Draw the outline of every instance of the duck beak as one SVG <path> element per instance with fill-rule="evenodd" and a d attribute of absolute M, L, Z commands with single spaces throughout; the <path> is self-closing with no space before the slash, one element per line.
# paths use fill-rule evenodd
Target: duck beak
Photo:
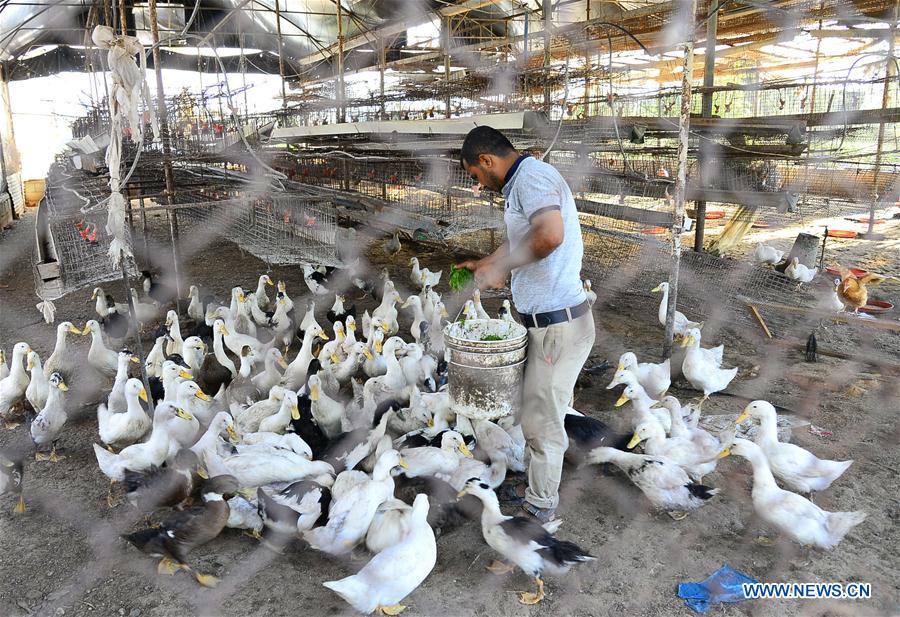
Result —
<path fill-rule="evenodd" d="M 95 300 L 98 294 L 97 293 L 96 288 L 92 293 L 91 300 Z"/>
<path fill-rule="evenodd" d="M 234 443 L 238 441 L 239 439 L 238 435 L 236 431 L 233 426 L 230 424 L 226 426 L 226 432 L 230 441 Z"/>
<path fill-rule="evenodd" d="M 299 420 L 300 418 L 300 414 L 298 406 L 294 405 L 291 409 L 291 416 L 293 420 Z"/>
<path fill-rule="evenodd" d="M 616 372 L 618 372 L 624 370 L 625 366 L 621 363 L 619 363 L 617 367 Z"/>
<path fill-rule="evenodd" d="M 465 443 L 461 443 L 458 448 L 459 450 L 465 457 L 469 458 L 473 458 L 473 455 Z"/>
<path fill-rule="evenodd" d="M 399 307 L 402 309 L 408 308 L 408 307 L 410 304 L 410 298 L 413 296 L 411 296 Z"/>
<path fill-rule="evenodd" d="M 446 309 L 444 308 L 442 308 L 440 312 L 441 317 L 448 317 L 448 313 Z"/>
<path fill-rule="evenodd" d="M 379 342 L 376 341 L 375 346 L 375 352 L 378 353 L 382 353 L 383 347 L 383 343 Z"/>
<path fill-rule="evenodd" d="M 715 458 L 719 459 L 727 457 L 731 454 L 731 449 L 732 448 L 728 447 L 724 449 L 717 455 L 717 457 Z"/>
<path fill-rule="evenodd" d="M 60 382 L 57 387 L 58 387 L 58 389 L 64 392 L 68 391 L 69 389 L 67 385 L 63 382 Z"/>
<path fill-rule="evenodd" d="M 85 325 L 84 329 L 80 331 L 76 328 L 74 326 L 68 330 L 68 331 L 76 334 L 87 335 L 91 333 L 91 328 L 89 325 Z"/>
<path fill-rule="evenodd" d="M 140 362 L 139 358 L 135 356 L 132 356 L 129 358 L 130 362 L 134 363 L 139 364 Z"/>
<path fill-rule="evenodd" d="M 141 389 L 138 393 L 138 395 L 139 399 L 145 402 L 148 402 L 148 396 L 147 392 L 145 388 L 141 388 Z"/>
<path fill-rule="evenodd" d="M 398 463 L 399 466 L 404 469 L 409 469 L 409 465 L 408 464 L 405 460 L 401 458 Z"/>
<path fill-rule="evenodd" d="M 310 388 L 310 392 L 309 396 L 311 401 L 318 401 L 320 397 L 320 395 L 319 388 L 314 386 Z"/>
<path fill-rule="evenodd" d="M 176 416 L 180 418 L 188 421 L 193 420 L 193 416 L 185 410 L 181 408 L 176 408 Z"/>
<path fill-rule="evenodd" d="M 283 357 L 278 357 L 277 362 L 277 364 L 281 367 L 286 369 L 288 366 L 288 364 Z"/>
<path fill-rule="evenodd" d="M 211 397 L 207 394 L 202 391 L 203 390 L 199 390 L 195 393 L 195 397 L 201 400 L 206 401 L 210 401 Z"/>
<path fill-rule="evenodd" d="M 660 291 L 661 289 L 659 285 L 651 290 L 651 293 L 656 293 Z"/>
<path fill-rule="evenodd" d="M 320 332 L 318 336 L 322 339 L 326 341 L 330 340 L 327 334 L 323 331 L 324 332 Z"/>
<path fill-rule="evenodd" d="M 389 324 L 385 323 L 383 323 L 381 327 L 384 333 L 388 333 L 390 331 L 390 327 Z"/>
<path fill-rule="evenodd" d="M 681 346 L 683 347 L 687 347 L 692 345 L 694 340 L 693 337 L 689 336 L 683 336 L 681 342 Z"/>
<path fill-rule="evenodd" d="M 224 335 L 226 336 L 230 335 L 230 333 L 227 328 L 223 324 L 220 328 L 220 332 Z"/>
<path fill-rule="evenodd" d="M 467 492 L 465 488 L 464 489 L 458 492 L 457 495 L 457 499 L 459 499 L 466 495 L 467 493 Z"/>
<path fill-rule="evenodd" d="M 356 332 L 357 327 L 356 327 L 355 323 L 348 323 L 346 327 L 349 330 L 352 332 Z"/>
<path fill-rule="evenodd" d="M 271 278 L 267 276 L 266 275 L 265 281 L 266 285 L 272 286 L 274 284 Z"/>
<path fill-rule="evenodd" d="M 627 395 L 623 393 L 615 403 L 615 407 L 619 407 L 623 405 L 629 401 L 630 400 L 628 396 Z"/>
<path fill-rule="evenodd" d="M 368 347 L 364 347 L 363 352 L 364 356 L 369 360 L 373 360 L 375 358 L 374 357 L 371 351 Z"/>
<path fill-rule="evenodd" d="M 34 366 L 33 362 L 29 359 L 26 364 L 26 370 L 30 371 L 31 370 L 35 367 Z M 1 361 L 3 359 L 1 358 L 0 358 Z"/>
<path fill-rule="evenodd" d="M 429 428 L 433 428 L 435 424 L 433 418 L 429 418 L 427 422 L 427 427 Z"/>
<path fill-rule="evenodd" d="M 180 370 L 178 375 L 182 378 L 187 380 L 191 380 L 193 379 L 192 375 L 188 372 L 184 370 Z"/>
<path fill-rule="evenodd" d="M 631 449 L 638 445 L 641 441 L 642 440 L 640 436 L 636 433 L 635 433 L 632 438 L 627 445 L 627 449 Z"/>
<path fill-rule="evenodd" d="M 340 364 L 340 360 L 335 352 L 330 355 L 330 359 L 333 364 Z"/>
<path fill-rule="evenodd" d="M 196 471 L 197 476 L 203 480 L 208 480 L 209 476 L 207 471 L 204 467 L 199 467 Z"/>
<path fill-rule="evenodd" d="M 746 420 L 750 415 L 749 413 L 745 408 L 736 420 L 736 424 L 740 424 Z"/>

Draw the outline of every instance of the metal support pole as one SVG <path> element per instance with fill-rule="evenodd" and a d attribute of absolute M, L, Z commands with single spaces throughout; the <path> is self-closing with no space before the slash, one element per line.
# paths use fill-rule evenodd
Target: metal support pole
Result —
<path fill-rule="evenodd" d="M 550 103 L 551 91 L 549 70 L 551 58 L 550 48 L 551 42 L 552 14 L 552 5 L 551 0 L 543 0 L 542 5 L 544 24 L 544 30 L 543 34 L 544 42 L 544 59 L 543 63 L 544 71 L 544 97 L 543 102 L 545 113 L 550 114 Z"/>
<path fill-rule="evenodd" d="M 122 280 L 129 309 L 129 314 L 134 321 L 138 329 L 135 335 L 135 343 L 137 355 L 140 361 L 139 364 L 141 379 L 148 395 L 151 391 L 145 364 L 146 358 L 144 354 L 140 331 L 140 325 L 137 321 L 135 311 L 135 301 L 131 292 L 131 285 L 124 258 L 121 263 Z M 152 396 L 148 396 L 148 410 L 151 418 L 153 414 L 155 406 Z M 155 0 L 149 1 L 155 5 Z"/>
<path fill-rule="evenodd" d="M 127 35 L 127 15 L 124 0 L 119 0 L 119 15 L 122 32 L 122 35 Z"/>
<path fill-rule="evenodd" d="M 386 51 L 387 41 L 384 39 L 379 39 L 379 61 L 379 82 L 380 108 L 381 120 L 386 120 L 385 99 L 385 75 Z"/>
<path fill-rule="evenodd" d="M 451 74 L 450 57 L 450 45 L 451 39 L 450 20 L 449 16 L 443 17 L 443 38 L 444 68 L 444 85 L 446 90 L 445 101 L 445 118 L 451 118 L 451 99 L 450 78 Z"/>
<path fill-rule="evenodd" d="M 715 66 L 717 31 L 718 13 L 719 4 L 713 5 L 709 8 L 715 12 L 708 16 L 706 42 L 706 51 L 704 59 L 704 75 L 701 114 L 704 119 L 712 116 L 713 96 L 712 90 L 715 80 Z M 703 250 L 703 245 L 705 229 L 706 201 L 701 200 L 696 202 L 696 211 L 694 250 L 699 252 Z M 714 143 L 710 140 L 701 138 L 698 159 L 698 179 L 703 177 L 706 166 L 710 161 Z"/>
<path fill-rule="evenodd" d="M 336 0 L 337 16 L 337 42 L 338 46 L 337 57 L 336 99 L 338 104 L 338 122 L 342 123 L 346 121 L 345 95 L 344 72 L 344 46 L 343 17 L 342 0 Z"/>
<path fill-rule="evenodd" d="M 674 207 L 672 231 L 671 266 L 669 277 L 669 291 L 663 352 L 663 359 L 671 358 L 674 335 L 674 318 L 677 302 L 678 285 L 681 253 L 681 235 L 683 230 L 685 214 L 685 194 L 690 120 L 691 98 L 694 57 L 694 22 L 697 6 L 697 0 L 680 0 L 687 8 L 681 14 L 690 20 L 690 25 L 685 28 L 686 37 L 683 65 L 679 130 L 678 163 L 674 200 Z"/>
<path fill-rule="evenodd" d="M 879 123 L 873 174 L 873 190 L 875 194 L 871 200 L 867 230 L 865 236 L 870 239 L 875 239 L 873 235 L 876 207 L 881 197 L 878 185 L 882 157 L 885 128 L 885 123 L 882 118 Z M 895 27 L 900 11 L 900 0 L 896 1 L 894 6 L 893 17 L 889 29 L 890 34 L 888 52 L 886 62 L 886 70 L 881 109 L 887 109 L 890 101 L 890 92 L 891 86 L 896 76 L 896 66 L 894 57 L 895 49 Z"/>
<path fill-rule="evenodd" d="M 281 79 L 282 109 L 286 107 L 286 93 L 285 78 L 283 54 L 283 45 L 280 14 L 280 7 L 279 0 L 275 0 L 276 34 L 277 32 L 278 50 L 278 57 L 279 75 Z"/>
<path fill-rule="evenodd" d="M 157 89 L 157 104 L 162 142 L 164 171 L 167 204 L 171 205 L 174 193 L 174 179 L 172 170 L 170 134 L 159 50 L 159 36 L 156 0 L 149 0 L 149 15 L 151 23 L 151 33 L 153 44 L 153 58 Z M 182 295 L 180 258 L 178 244 L 178 234 L 177 215 L 173 209 L 170 220 L 170 231 L 173 254 L 173 263 L 176 287 L 176 310 L 180 313 Z"/>

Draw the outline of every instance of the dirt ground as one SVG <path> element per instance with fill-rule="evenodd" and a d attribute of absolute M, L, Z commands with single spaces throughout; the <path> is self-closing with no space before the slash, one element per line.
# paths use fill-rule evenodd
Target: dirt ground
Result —
<path fill-rule="evenodd" d="M 706 482 L 723 490 L 710 504 L 680 522 L 649 511 L 641 493 L 620 476 L 603 476 L 597 467 L 565 469 L 560 512 L 564 522 L 558 536 L 589 549 L 598 558 L 561 578 L 549 578 L 547 599 L 535 608 L 519 604 L 514 592 L 529 589 L 531 582 L 520 572 L 498 577 L 484 571 L 494 557 L 475 522 L 438 538 L 438 564 L 423 585 L 407 598 L 408 615 L 516 615 L 645 616 L 693 614 L 676 595 L 678 582 L 703 580 L 725 563 L 764 582 L 867 582 L 872 584 L 872 600 L 771 600 L 713 607 L 712 615 L 900 615 L 900 557 L 896 554 L 900 541 L 900 433 L 897 376 L 869 365 L 823 356 L 814 364 L 804 363 L 802 351 L 764 342 L 757 333 L 723 329 L 708 336 L 726 345 L 726 364 L 740 366 L 739 376 L 728 391 L 750 398 L 766 398 L 834 435 L 820 438 L 804 427 L 794 430 L 793 441 L 828 459 L 855 459 L 854 465 L 815 502 L 827 510 L 865 510 L 869 516 L 831 553 L 812 552 L 807 566 L 797 545 L 782 539 L 765 546 L 756 539 L 768 530 L 752 516 L 750 467 L 738 458 L 726 459 Z M 348 575 L 365 562 L 340 560 L 295 546 L 278 556 L 237 531 L 227 530 L 217 539 L 191 553 L 197 568 L 223 578 L 218 589 L 202 589 L 187 575 L 163 578 L 156 575 L 154 562 L 117 537 L 139 526 L 124 506 L 110 511 L 105 501 L 107 481 L 98 468 L 90 445 L 97 440 L 96 398 L 73 412 L 59 446 L 66 459 L 56 464 L 25 458 L 27 514 L 12 515 L 13 498 L 0 498 L 0 615 L 126 615 L 130 617 L 174 615 L 294 615 L 299 611 L 331 615 L 352 614 L 352 609 L 320 583 Z M 30 214 L 0 236 L 0 346 L 6 350 L 22 339 L 46 358 L 53 347 L 55 328 L 44 323 L 37 311 L 30 262 L 33 218 Z M 606 292 L 602 281 L 595 281 L 597 342 L 590 364 L 616 359 L 625 348 L 651 360 L 658 357 L 663 336 L 656 319 L 656 301 L 648 296 L 629 297 Z M 184 265 L 184 281 L 199 283 L 223 299 L 232 285 L 252 286 L 266 265 L 227 242 L 218 242 L 191 256 Z M 619 390 L 607 391 L 608 372 L 577 391 L 575 407 L 625 430 L 624 413 L 612 409 Z M 57 301 L 58 315 L 80 326 L 94 315 L 88 288 Z M 855 353 L 852 328 L 835 324 L 821 337 L 831 349 Z M 27 426 L 0 432 L 3 452 L 29 452 Z M 740 412 L 746 400 L 737 396 L 714 396 L 703 408 L 708 414 Z M 295 301 L 306 293 L 299 267 L 274 268 L 273 277 L 285 280 Z M 897 361 L 900 335 L 882 332 L 877 348 Z M 437 269 L 448 265 L 446 251 L 418 251 L 424 265 Z M 407 251 L 391 261 L 392 278 L 405 282 Z M 878 257 L 896 272 L 900 255 L 896 245 Z M 698 396 L 679 378 L 672 391 L 683 400 Z M 72 344 L 84 354 L 88 340 L 71 337 Z M 495 311 L 501 298 L 491 297 L 484 304 Z M 92 377 L 80 375 L 73 390 L 88 383 Z M 112 283 L 107 288 L 119 299 L 122 291 Z M 360 311 L 372 301 L 356 302 Z M 321 322 L 329 306 L 320 306 Z"/>

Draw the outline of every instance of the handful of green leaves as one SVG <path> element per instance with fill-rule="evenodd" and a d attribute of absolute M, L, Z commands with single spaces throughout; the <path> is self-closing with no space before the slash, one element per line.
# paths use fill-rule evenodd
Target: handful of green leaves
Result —
<path fill-rule="evenodd" d="M 449 280 L 449 286 L 453 291 L 457 291 L 467 286 L 474 278 L 474 274 L 469 268 L 458 268 L 455 266 L 451 266 L 451 270 Z"/>
<path fill-rule="evenodd" d="M 490 334 L 482 337 L 481 341 L 497 341 L 504 340 L 504 338 L 498 335 L 494 334 Z"/>

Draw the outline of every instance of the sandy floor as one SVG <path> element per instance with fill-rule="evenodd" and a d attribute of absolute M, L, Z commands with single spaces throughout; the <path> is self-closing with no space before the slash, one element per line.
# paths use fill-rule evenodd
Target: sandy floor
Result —
<path fill-rule="evenodd" d="M 701 580 L 726 563 L 764 582 L 871 582 L 874 598 L 866 601 L 757 601 L 714 608 L 712 614 L 768 616 L 795 615 L 899 615 L 900 467 L 897 377 L 869 366 L 827 357 L 814 364 L 804 363 L 802 351 L 764 343 L 757 334 L 720 330 L 714 337 L 726 344 L 726 363 L 742 369 L 729 391 L 751 398 L 768 398 L 834 435 L 825 439 L 796 428 L 793 440 L 823 457 L 856 460 L 847 473 L 815 501 L 828 510 L 864 509 L 870 516 L 831 553 L 812 553 L 809 565 L 799 566 L 805 555 L 786 539 L 764 546 L 755 540 L 767 530 L 752 516 L 749 467 L 737 458 L 726 459 L 706 482 L 723 490 L 707 507 L 679 522 L 649 511 L 639 492 L 620 476 L 603 477 L 595 467 L 565 469 L 561 509 L 564 524 L 558 535 L 591 550 L 599 558 L 561 579 L 549 579 L 547 600 L 533 608 L 518 604 L 514 591 L 529 589 L 530 582 L 521 572 L 498 577 L 484 571 L 494 557 L 474 523 L 438 538 L 438 564 L 424 584 L 407 599 L 410 615 L 692 615 L 675 593 L 679 582 Z M 232 529 L 191 555 L 200 569 L 223 577 L 217 590 L 200 589 L 189 577 L 157 578 L 154 563 L 117 537 L 139 526 L 124 507 L 109 511 L 105 499 L 107 484 L 95 462 L 90 443 L 96 441 L 95 396 L 73 413 L 59 445 L 67 458 L 56 465 L 26 457 L 26 516 L 13 516 L 11 497 L 0 499 L 0 615 L 237 615 L 352 614 L 347 605 L 320 583 L 349 574 L 362 565 L 296 547 L 279 557 Z M 37 314 L 30 264 L 31 217 L 0 233 L 0 346 L 7 350 L 18 340 L 26 340 L 46 359 L 56 334 Z M 593 362 L 615 359 L 626 347 L 652 359 L 658 355 L 662 336 L 650 300 L 605 294 L 602 283 L 594 282 L 601 299 L 595 307 L 598 335 Z M 252 285 L 265 265 L 226 242 L 208 247 L 185 264 L 185 280 L 202 284 L 222 297 L 233 284 Z M 578 390 L 576 408 L 624 428 L 623 413 L 611 410 L 618 391 L 605 391 L 608 374 Z M 58 314 L 80 325 L 94 314 L 88 289 L 57 302 Z M 835 325 L 822 335 L 823 344 L 847 352 L 860 352 L 853 329 Z M 3 451 L 29 451 L 27 427 L 0 432 Z M 745 399 L 717 395 L 704 406 L 705 413 L 737 413 Z M 286 280 L 295 300 L 306 291 L 298 268 L 278 269 L 273 276 Z M 900 334 L 879 335 L 877 348 L 897 360 Z M 406 281 L 406 252 L 392 262 L 393 278 Z M 696 397 L 683 380 L 675 380 L 672 391 L 683 400 Z M 419 254 L 425 265 L 446 266 L 447 254 Z M 72 390 L 90 392 L 91 377 L 80 373 Z M 898 253 L 880 256 L 896 273 Z M 500 302 L 494 297 L 485 304 L 493 311 Z M 87 340 L 72 341 L 83 354 Z"/>

